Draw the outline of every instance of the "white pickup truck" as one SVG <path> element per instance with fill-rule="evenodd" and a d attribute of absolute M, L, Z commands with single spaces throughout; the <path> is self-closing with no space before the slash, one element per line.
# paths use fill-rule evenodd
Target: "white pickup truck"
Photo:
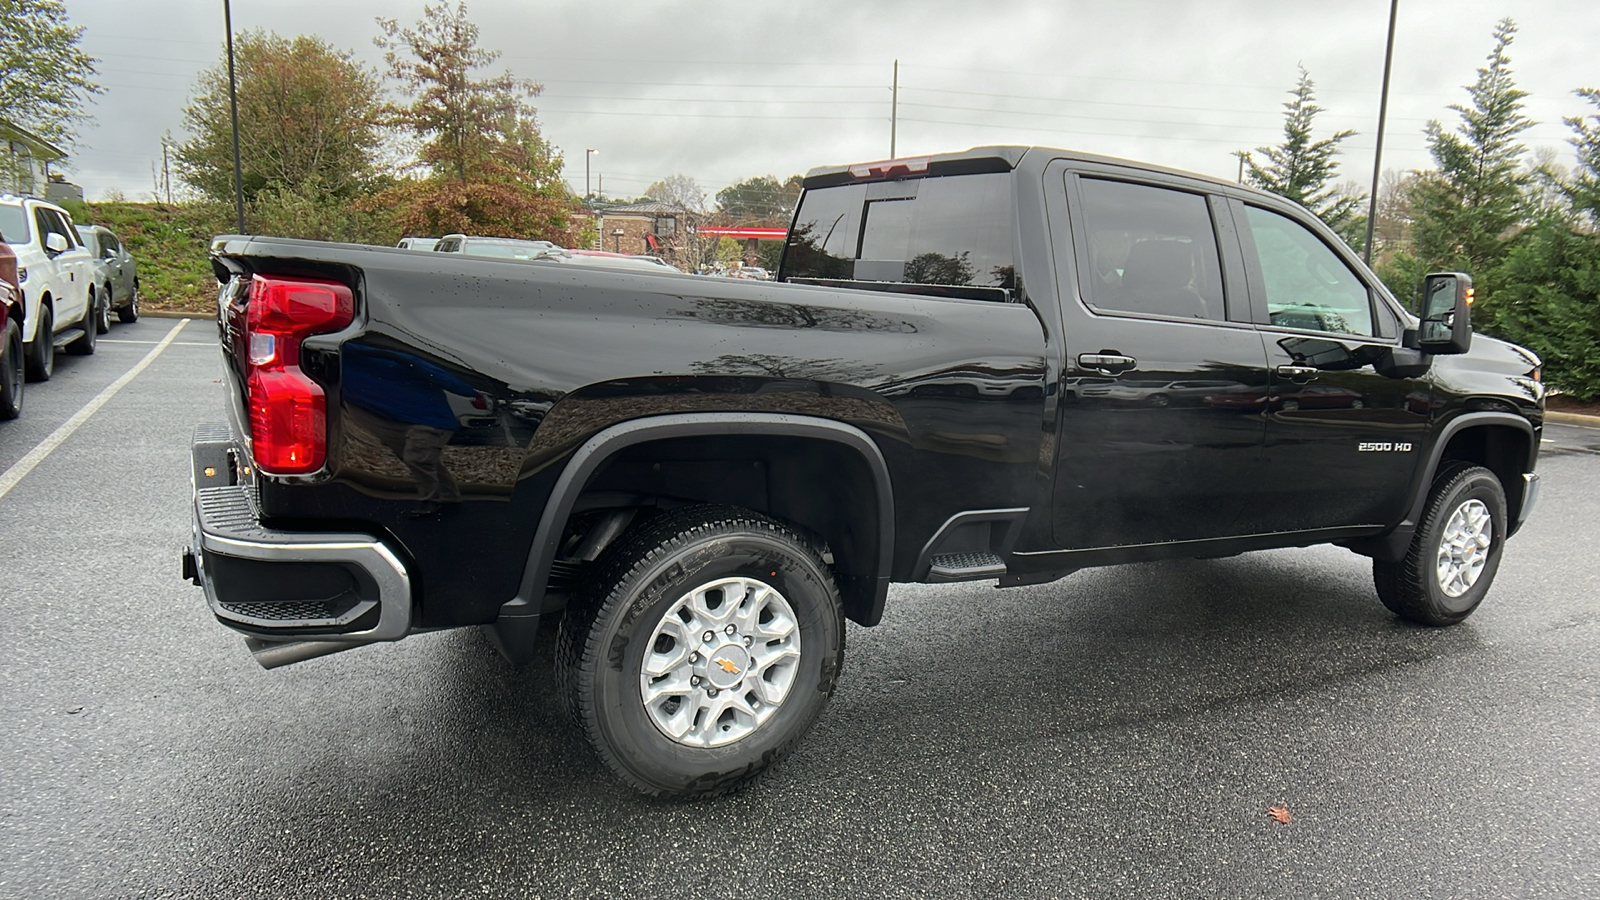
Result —
<path fill-rule="evenodd" d="M 66 210 L 39 199 L 0 194 L 0 236 L 17 255 L 18 273 L 25 304 L 23 328 L 27 377 L 32 381 L 46 381 L 53 372 L 55 348 L 62 345 L 71 353 L 86 355 L 94 353 L 97 333 L 93 323 L 97 300 L 90 269 L 93 257 L 83 245 Z"/>

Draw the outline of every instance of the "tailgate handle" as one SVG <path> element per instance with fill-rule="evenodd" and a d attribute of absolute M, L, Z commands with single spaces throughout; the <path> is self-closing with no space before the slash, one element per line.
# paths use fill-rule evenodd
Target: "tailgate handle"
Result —
<path fill-rule="evenodd" d="M 1085 353 L 1078 356 L 1079 367 L 1095 370 L 1107 374 L 1114 374 L 1132 368 L 1137 364 L 1135 359 L 1112 350 L 1103 350 L 1098 353 Z"/>
<path fill-rule="evenodd" d="M 1276 373 L 1284 378 L 1310 380 L 1316 378 L 1320 370 L 1312 366 L 1301 366 L 1289 364 L 1284 364 L 1276 367 Z"/>

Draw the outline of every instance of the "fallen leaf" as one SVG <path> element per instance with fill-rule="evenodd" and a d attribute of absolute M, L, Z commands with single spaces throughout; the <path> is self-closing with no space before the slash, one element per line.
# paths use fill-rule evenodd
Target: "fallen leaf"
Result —
<path fill-rule="evenodd" d="M 1269 808 L 1267 814 L 1275 821 L 1281 824 L 1288 824 L 1293 819 L 1287 807 L 1280 805 L 1276 805 Z"/>

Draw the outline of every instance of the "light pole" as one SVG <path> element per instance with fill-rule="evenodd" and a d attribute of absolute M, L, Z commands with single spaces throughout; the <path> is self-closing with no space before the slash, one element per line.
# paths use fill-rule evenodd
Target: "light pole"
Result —
<path fill-rule="evenodd" d="M 585 153 L 585 174 L 586 178 L 585 185 L 585 202 L 588 203 L 591 195 L 590 188 L 590 157 L 598 153 L 597 150 L 586 148 Z"/>
<path fill-rule="evenodd" d="M 1391 70 L 1398 0 L 1391 0 L 1386 50 L 1374 163 L 1374 171 L 1369 203 L 1369 212 L 1362 260 L 1371 266 L 1375 224 L 1380 186 L 1381 161 Z"/>
<path fill-rule="evenodd" d="M 237 220 L 237 230 L 239 234 L 245 233 L 244 208 L 242 192 L 242 169 L 241 165 L 234 54 L 233 31 L 231 25 L 231 9 L 230 0 L 224 0 L 225 26 L 227 33 L 227 46 L 229 81 L 230 111 L 232 132 L 232 148 L 234 172 L 234 186 Z"/>

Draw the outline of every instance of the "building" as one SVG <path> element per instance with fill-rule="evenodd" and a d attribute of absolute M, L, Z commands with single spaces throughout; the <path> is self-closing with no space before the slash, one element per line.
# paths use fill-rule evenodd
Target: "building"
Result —
<path fill-rule="evenodd" d="M 45 197 L 53 180 L 49 165 L 66 157 L 65 151 L 39 136 L 0 117 L 0 191 L 17 194 Z"/>
<path fill-rule="evenodd" d="M 599 249 L 626 254 L 644 254 L 673 258 L 685 234 L 690 213 L 679 205 L 650 200 L 637 203 L 609 207 L 596 211 Z"/>

